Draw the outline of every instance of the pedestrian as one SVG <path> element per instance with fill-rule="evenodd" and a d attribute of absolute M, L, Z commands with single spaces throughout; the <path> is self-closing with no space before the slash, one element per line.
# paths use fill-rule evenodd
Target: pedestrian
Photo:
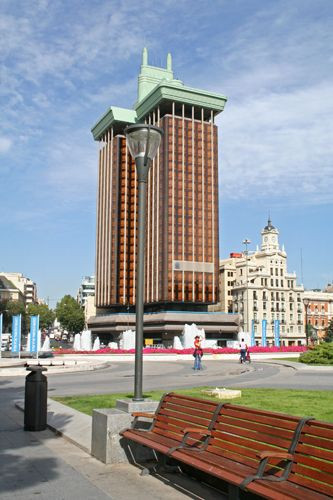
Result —
<path fill-rule="evenodd" d="M 240 349 L 240 362 L 242 363 L 246 361 L 246 354 L 248 347 L 247 349 L 247 344 L 245 342 L 243 337 L 239 345 Z"/>
<path fill-rule="evenodd" d="M 201 337 L 197 335 L 194 340 L 194 350 L 193 355 L 195 359 L 194 362 L 194 370 L 201 370 L 202 368 L 201 363 L 201 359 L 203 355 L 203 351 L 201 345 Z"/>

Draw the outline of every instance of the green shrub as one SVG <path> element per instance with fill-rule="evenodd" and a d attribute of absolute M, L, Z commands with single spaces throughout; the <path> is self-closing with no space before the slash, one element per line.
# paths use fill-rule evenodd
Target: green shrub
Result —
<path fill-rule="evenodd" d="M 298 360 L 303 363 L 310 364 L 329 365 L 333 365 L 333 343 L 324 342 L 311 348 L 307 351 L 301 354 Z"/>

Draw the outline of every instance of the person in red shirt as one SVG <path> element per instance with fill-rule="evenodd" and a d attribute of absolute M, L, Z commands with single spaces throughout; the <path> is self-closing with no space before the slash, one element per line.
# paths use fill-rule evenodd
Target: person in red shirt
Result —
<path fill-rule="evenodd" d="M 194 362 L 194 370 L 201 370 L 202 368 L 201 364 L 201 360 L 203 353 L 203 351 L 201 345 L 201 337 L 197 335 L 194 340 L 194 350 L 193 355 L 195 359 Z"/>

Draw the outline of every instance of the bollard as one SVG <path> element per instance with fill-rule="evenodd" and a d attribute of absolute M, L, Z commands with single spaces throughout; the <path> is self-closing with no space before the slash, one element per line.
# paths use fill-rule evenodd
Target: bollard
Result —
<path fill-rule="evenodd" d="M 48 370 L 44 367 L 40 366 L 31 366 L 26 368 L 26 370 L 31 372 L 26 376 L 25 389 L 24 423 L 24 431 L 41 431 L 46 429 L 47 423 L 47 377 L 41 373 Z"/>

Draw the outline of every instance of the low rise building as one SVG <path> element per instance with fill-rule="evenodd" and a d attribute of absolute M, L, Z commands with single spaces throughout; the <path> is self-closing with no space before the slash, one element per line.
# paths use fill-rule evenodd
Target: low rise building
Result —
<path fill-rule="evenodd" d="M 35 304 L 38 301 L 37 296 L 37 287 L 35 282 L 30 279 L 26 277 L 21 273 L 13 272 L 0 272 L 0 278 L 5 278 L 13 284 L 15 288 L 19 290 L 23 297 L 23 300 L 26 306 L 31 303 Z M 21 299 L 11 298 L 11 300 L 19 300 Z"/>
<path fill-rule="evenodd" d="M 328 326 L 333 317 L 333 287 L 327 286 L 326 291 L 316 290 L 305 290 L 304 297 L 305 324 L 309 325 L 306 329 L 308 340 L 313 343 L 322 340 L 324 337 Z"/>
<path fill-rule="evenodd" d="M 20 290 L 5 276 L 4 275 L 0 275 L 0 302 L 11 300 L 19 301 L 23 303 L 25 302 L 24 297 L 24 296 Z"/>
<path fill-rule="evenodd" d="M 84 308 L 88 297 L 95 297 L 95 276 L 85 276 L 82 280 L 80 287 L 77 294 L 77 300 L 79 304 Z"/>
<path fill-rule="evenodd" d="M 296 273 L 290 273 L 287 268 L 287 255 L 284 247 L 280 248 L 278 237 L 280 232 L 272 224 L 270 219 L 261 233 L 261 246 L 254 252 L 244 252 L 240 254 L 231 254 L 230 258 L 222 261 L 220 267 L 221 271 L 220 275 L 223 285 L 220 291 L 224 307 L 230 308 L 230 295 L 232 299 L 232 312 L 240 314 L 240 327 L 243 332 L 255 339 L 255 343 L 259 345 L 274 345 L 278 336 L 282 345 L 300 345 L 306 343 L 305 327 L 304 325 L 303 286 L 298 285 Z"/>

